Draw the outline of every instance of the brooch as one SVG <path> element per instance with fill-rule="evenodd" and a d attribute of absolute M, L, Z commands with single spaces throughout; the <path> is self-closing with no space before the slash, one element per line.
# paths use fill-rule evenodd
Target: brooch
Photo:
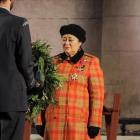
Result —
<path fill-rule="evenodd" d="M 74 82 L 77 78 L 78 77 L 76 73 L 74 74 L 73 74 L 71 78 L 72 78 L 72 79 Z"/>
<path fill-rule="evenodd" d="M 85 66 L 86 65 L 82 65 L 81 67 L 76 70 L 80 71 L 83 71 Z"/>
<path fill-rule="evenodd" d="M 80 63 L 81 63 L 88 61 L 84 58 L 83 57 L 80 61 Z"/>

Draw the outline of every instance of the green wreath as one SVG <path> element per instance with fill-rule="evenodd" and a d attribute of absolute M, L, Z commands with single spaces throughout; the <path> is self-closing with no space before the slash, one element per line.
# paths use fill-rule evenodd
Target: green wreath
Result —
<path fill-rule="evenodd" d="M 58 102 L 56 97 L 56 93 L 58 89 L 63 89 L 63 82 L 67 80 L 62 76 L 62 75 L 58 73 L 59 69 L 58 69 L 56 64 L 54 63 L 52 58 L 50 55 L 50 51 L 53 47 L 49 45 L 47 45 L 47 43 L 40 40 L 38 40 L 32 43 L 33 48 L 32 49 L 32 58 L 35 64 L 34 65 L 34 73 L 36 78 L 42 81 L 44 81 L 44 86 L 45 84 L 43 91 L 39 93 L 39 92 L 32 95 L 31 94 L 29 98 L 28 96 L 28 110 L 26 113 L 26 118 L 27 120 L 31 120 L 33 118 L 38 114 L 40 110 L 45 110 L 48 106 L 49 105 L 58 106 Z"/>

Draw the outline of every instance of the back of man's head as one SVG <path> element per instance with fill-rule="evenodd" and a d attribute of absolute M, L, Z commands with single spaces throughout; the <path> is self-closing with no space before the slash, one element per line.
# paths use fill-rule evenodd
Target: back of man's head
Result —
<path fill-rule="evenodd" d="M 13 6 L 14 0 L 0 0 L 0 6 L 5 7 L 10 10 L 14 7 Z"/>
<path fill-rule="evenodd" d="M 6 0 L 0 0 L 0 3 L 8 1 Z"/>

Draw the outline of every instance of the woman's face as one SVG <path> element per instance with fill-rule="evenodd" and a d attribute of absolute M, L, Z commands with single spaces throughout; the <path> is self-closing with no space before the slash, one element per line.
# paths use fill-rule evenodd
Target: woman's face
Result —
<path fill-rule="evenodd" d="M 69 56 L 70 54 L 71 57 L 75 55 L 80 47 L 82 43 L 83 42 L 80 42 L 78 38 L 70 34 L 66 34 L 62 36 L 62 46 L 65 53 Z"/>

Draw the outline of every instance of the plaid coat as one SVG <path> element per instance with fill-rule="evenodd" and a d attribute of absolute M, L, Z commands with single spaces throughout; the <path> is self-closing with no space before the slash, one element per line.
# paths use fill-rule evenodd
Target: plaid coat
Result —
<path fill-rule="evenodd" d="M 104 95 L 104 85 L 103 74 L 99 64 L 99 59 L 94 56 L 84 53 L 84 54 L 80 60 L 75 64 L 66 60 L 62 62 L 59 61 L 61 55 L 55 56 L 54 59 L 55 63 L 57 63 L 59 68 L 61 69 L 60 73 L 63 74 L 68 81 L 64 83 L 64 89 L 57 92 L 57 96 L 59 103 L 59 107 L 56 107 L 53 111 L 53 107 L 51 106 L 48 107 L 45 112 L 45 118 L 46 124 L 44 136 L 44 140 L 90 140 L 89 135 L 88 137 L 87 128 L 89 126 L 93 126 L 101 128 L 102 114 Z M 36 117 L 36 125 L 42 125 L 42 119 L 43 121 L 41 114 L 40 115 Z M 76 81 L 72 80 L 72 76 L 76 73 L 77 77 Z M 101 140 L 100 136 L 100 132 L 97 137 L 93 140 Z M 80 71 L 80 69 L 84 65 L 83 71 Z"/>

